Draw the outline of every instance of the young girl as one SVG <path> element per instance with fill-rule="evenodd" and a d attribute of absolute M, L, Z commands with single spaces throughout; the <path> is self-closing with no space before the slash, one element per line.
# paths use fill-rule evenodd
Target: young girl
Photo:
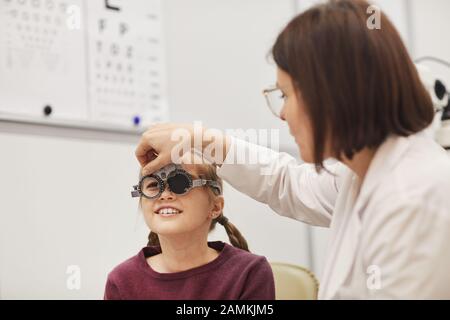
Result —
<path fill-rule="evenodd" d="M 150 231 L 148 246 L 144 248 L 136 255 L 117 266 L 108 276 L 104 299 L 216 299 L 271 300 L 275 298 L 274 280 L 270 265 L 264 257 L 250 253 L 246 242 L 238 230 L 223 214 L 224 200 L 222 194 L 222 180 L 217 176 L 215 167 L 211 165 L 178 165 L 170 164 L 151 175 L 142 178 L 131 195 L 140 197 L 140 206 Z M 222 242 L 207 242 L 208 234 L 218 223 L 225 228 L 232 246 Z"/>

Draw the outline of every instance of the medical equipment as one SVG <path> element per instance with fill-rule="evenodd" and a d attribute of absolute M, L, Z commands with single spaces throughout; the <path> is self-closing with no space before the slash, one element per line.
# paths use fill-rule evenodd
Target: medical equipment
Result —
<path fill-rule="evenodd" d="M 132 197 L 138 197 L 143 196 L 149 199 L 155 199 L 161 196 L 166 188 L 166 183 L 168 186 L 170 191 L 178 195 L 182 195 L 187 193 L 193 188 L 207 185 L 217 190 L 220 195 L 222 192 L 221 187 L 217 181 L 202 179 L 197 179 L 193 180 L 191 175 L 183 169 L 181 165 L 173 164 L 173 163 L 166 166 L 154 173 L 141 178 L 138 185 L 133 186 L 134 190 L 130 193 Z"/>
<path fill-rule="evenodd" d="M 415 61 L 420 77 L 431 96 L 436 113 L 440 114 L 438 126 L 436 130 L 435 137 L 436 141 L 443 147 L 448 150 L 450 150 L 450 94 L 443 81 L 439 80 L 431 71 L 427 66 L 420 63 L 424 61 L 431 61 L 439 63 L 450 68 L 450 64 L 442 60 L 432 57 L 424 57 Z"/>
<path fill-rule="evenodd" d="M 450 150 L 450 100 L 449 98 L 447 104 L 442 113 L 441 123 L 441 127 L 439 129 L 436 134 L 436 139 L 440 145 L 444 147 L 446 150 Z"/>

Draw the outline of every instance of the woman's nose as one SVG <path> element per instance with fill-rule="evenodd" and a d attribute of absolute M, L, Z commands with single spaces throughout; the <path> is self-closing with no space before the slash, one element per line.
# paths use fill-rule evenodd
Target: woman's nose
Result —
<path fill-rule="evenodd" d="M 283 107 L 280 113 L 280 118 L 282 121 L 286 121 L 285 107 Z"/>

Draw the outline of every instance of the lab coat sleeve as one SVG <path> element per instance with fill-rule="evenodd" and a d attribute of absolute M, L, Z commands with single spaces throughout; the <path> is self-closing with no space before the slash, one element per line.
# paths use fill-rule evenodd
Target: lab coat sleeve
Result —
<path fill-rule="evenodd" d="M 241 192 L 260 202 L 267 204 L 277 213 L 316 226 L 329 227 L 340 184 L 337 176 L 324 171 L 319 175 L 313 166 L 308 164 L 299 164 L 296 159 L 285 153 L 279 153 L 267 148 L 253 144 L 233 137 L 228 154 L 223 164 L 218 170 L 218 175 L 236 189 Z M 326 168 L 331 172 L 337 174 L 342 170 L 343 164 L 337 163 Z M 245 159 L 241 158 L 245 154 Z"/>
<path fill-rule="evenodd" d="M 386 197 L 383 202 L 370 211 L 371 216 L 365 221 L 366 231 L 361 242 L 364 247 L 364 265 L 367 269 L 367 288 L 371 299 L 448 299 L 450 295 L 450 254 L 448 254 L 448 248 L 450 241 L 450 221 L 448 212 L 449 204 L 439 203 L 431 197 L 426 199 L 409 199 L 405 201 Z"/>

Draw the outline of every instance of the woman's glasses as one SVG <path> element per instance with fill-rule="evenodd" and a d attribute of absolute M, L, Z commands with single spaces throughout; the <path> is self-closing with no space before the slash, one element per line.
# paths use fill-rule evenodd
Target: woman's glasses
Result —
<path fill-rule="evenodd" d="M 281 112 L 283 108 L 285 101 L 285 97 L 283 93 L 278 87 L 274 86 L 263 91 L 263 95 L 264 95 L 268 106 L 270 110 L 275 116 L 280 118 L 281 116 Z"/>

